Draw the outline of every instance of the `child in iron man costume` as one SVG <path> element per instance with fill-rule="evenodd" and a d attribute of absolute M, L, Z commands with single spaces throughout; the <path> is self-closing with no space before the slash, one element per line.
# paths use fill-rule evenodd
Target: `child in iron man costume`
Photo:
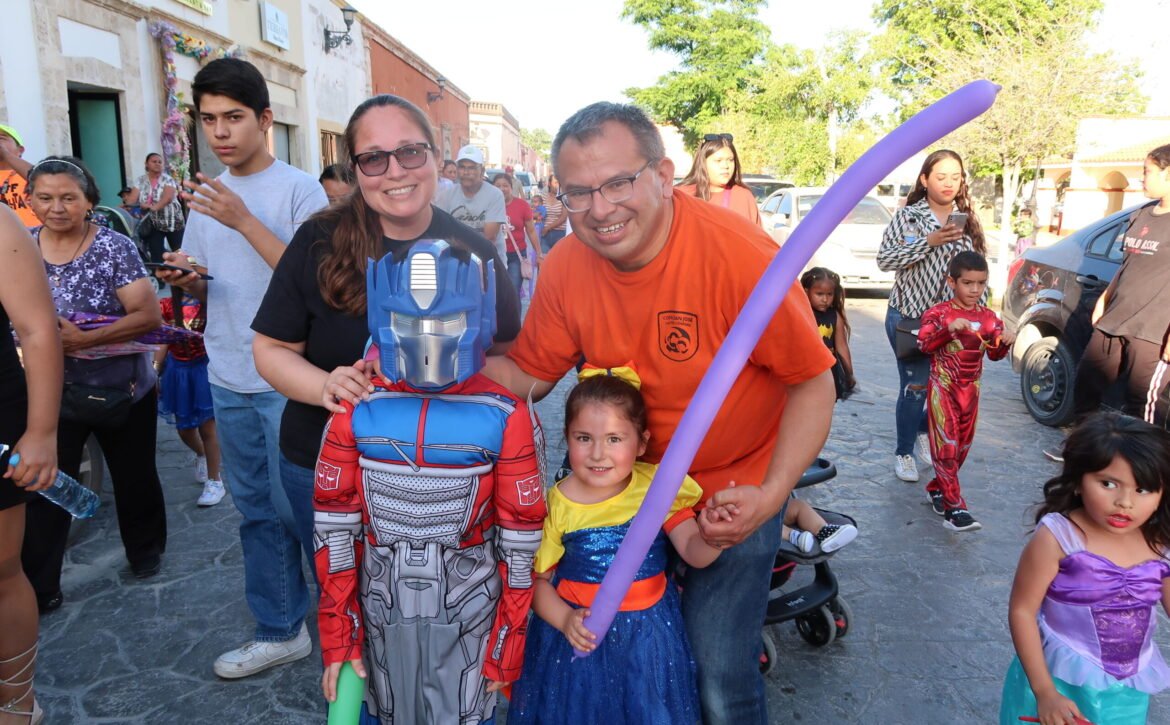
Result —
<path fill-rule="evenodd" d="M 958 474 L 973 441 L 976 426 L 983 359 L 1000 360 L 1009 353 L 1014 336 L 1004 331 L 1003 322 L 980 301 L 987 287 L 988 271 L 986 260 L 975 252 L 966 251 L 958 254 L 951 261 L 946 282 L 955 295 L 952 299 L 930 308 L 922 316 L 918 339 L 921 351 L 932 358 L 928 385 L 927 412 L 931 453 L 935 476 L 925 487 L 935 512 L 945 517 L 944 526 L 954 531 L 972 531 L 982 527 L 967 510 L 967 503 L 961 493 Z"/>
<path fill-rule="evenodd" d="M 420 241 L 401 258 L 370 261 L 367 273 L 368 319 L 375 370 L 370 398 L 329 419 L 315 476 L 315 563 L 321 586 L 319 625 L 326 672 L 322 682 L 328 698 L 342 662 L 351 662 L 359 674 L 369 673 L 363 724 L 478 723 L 493 717 L 496 691 L 519 677 L 532 595 L 533 558 L 539 546 L 545 510 L 539 426 L 526 404 L 479 373 L 494 331 L 495 270 L 442 241 Z"/>

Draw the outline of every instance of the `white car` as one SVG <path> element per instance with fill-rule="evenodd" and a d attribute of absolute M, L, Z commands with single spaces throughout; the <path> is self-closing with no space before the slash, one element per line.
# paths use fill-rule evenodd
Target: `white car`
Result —
<path fill-rule="evenodd" d="M 872 196 L 866 196 L 829 235 L 810 260 L 808 267 L 826 267 L 839 274 L 843 286 L 850 289 L 869 289 L 890 290 L 894 281 L 894 272 L 885 272 L 877 268 L 876 258 L 882 235 L 892 216 L 882 203 Z M 764 200 L 760 210 L 762 227 L 771 235 L 778 245 L 782 246 L 803 218 L 828 191 L 824 188 L 797 187 L 779 190 Z"/>

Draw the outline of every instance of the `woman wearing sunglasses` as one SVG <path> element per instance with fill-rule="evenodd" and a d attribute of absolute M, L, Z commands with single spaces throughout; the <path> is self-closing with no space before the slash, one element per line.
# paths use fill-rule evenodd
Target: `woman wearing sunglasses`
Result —
<path fill-rule="evenodd" d="M 258 372 L 278 391 L 289 398 L 280 429 L 281 476 L 311 488 L 321 438 L 329 413 L 341 410 L 340 399 L 355 403 L 371 388 L 363 355 L 367 337 L 366 261 L 404 250 L 420 239 L 441 239 L 495 263 L 497 328 L 493 353 L 516 337 L 520 325 L 519 304 L 515 287 L 507 282 L 506 266 L 498 257 L 494 243 L 431 204 L 437 183 L 439 165 L 434 136 L 427 116 L 409 101 L 387 93 L 366 100 L 353 112 L 345 132 L 346 147 L 352 151 L 358 192 L 322 211 L 299 228 L 275 270 L 252 327 L 257 332 L 253 346 Z"/>
<path fill-rule="evenodd" d="M 728 209 L 747 218 L 756 224 L 760 223 L 759 210 L 751 190 L 742 182 L 740 162 L 734 146 L 732 133 L 706 134 L 695 154 L 690 172 L 677 187 L 682 191 Z"/>

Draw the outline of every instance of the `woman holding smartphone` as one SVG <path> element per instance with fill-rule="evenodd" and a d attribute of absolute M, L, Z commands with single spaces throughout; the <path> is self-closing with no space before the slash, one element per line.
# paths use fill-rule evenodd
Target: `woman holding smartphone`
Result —
<path fill-rule="evenodd" d="M 882 271 L 896 271 L 895 282 L 890 294 L 885 326 L 890 345 L 894 348 L 897 323 L 903 319 L 918 318 L 930 307 L 952 296 L 946 282 L 947 269 L 952 258 L 961 251 L 986 252 L 982 227 L 972 208 L 962 159 L 956 152 L 944 149 L 928 154 L 913 189 L 884 232 L 876 262 Z M 917 437 L 919 454 L 929 465 L 929 449 L 925 436 L 925 404 L 930 364 L 926 356 L 897 361 L 901 386 L 896 405 L 897 442 L 895 452 L 895 475 L 905 482 L 917 482 L 919 477 L 913 454 Z"/>

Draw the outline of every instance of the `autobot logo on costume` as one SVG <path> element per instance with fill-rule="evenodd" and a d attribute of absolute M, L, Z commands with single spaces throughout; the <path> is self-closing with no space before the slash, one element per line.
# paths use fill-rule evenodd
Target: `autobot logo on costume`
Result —
<path fill-rule="evenodd" d="M 341 473 L 341 468 L 323 461 L 319 461 L 316 474 L 316 487 L 322 490 L 337 490 L 340 481 Z"/>
<path fill-rule="evenodd" d="M 516 482 L 519 503 L 524 506 L 532 506 L 541 500 L 541 479 L 539 475 L 534 475 Z"/>
<path fill-rule="evenodd" d="M 699 343 L 697 315 L 689 312 L 672 310 L 658 312 L 658 338 L 660 352 L 669 359 L 676 362 L 682 362 L 692 358 L 697 351 Z"/>

